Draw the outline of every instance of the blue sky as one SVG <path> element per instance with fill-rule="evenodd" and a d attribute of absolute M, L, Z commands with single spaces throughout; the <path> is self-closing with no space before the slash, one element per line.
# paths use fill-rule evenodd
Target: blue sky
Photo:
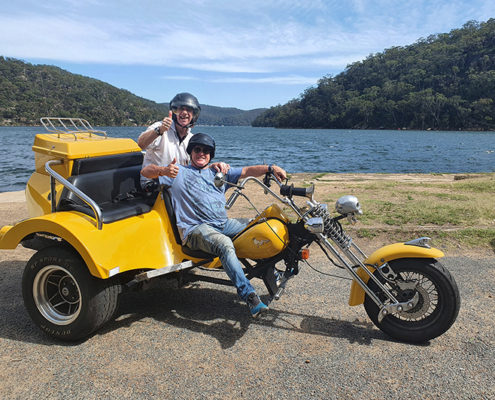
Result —
<path fill-rule="evenodd" d="M 197 96 L 201 104 L 247 109 L 275 106 L 297 97 L 324 75 L 341 73 L 348 64 L 362 60 L 372 53 L 380 52 L 387 48 L 411 44 L 432 34 L 448 32 L 471 20 L 483 22 L 495 16 L 495 0 L 384 0 L 378 1 L 356 0 L 325 1 L 283 0 L 251 0 L 240 2 L 233 0 L 183 0 L 179 1 L 135 0 L 16 0 L 3 2 L 0 17 L 0 55 L 20 59 L 30 63 L 54 65 L 72 72 L 101 80 L 156 102 L 169 102 L 176 93 L 186 91 Z"/>

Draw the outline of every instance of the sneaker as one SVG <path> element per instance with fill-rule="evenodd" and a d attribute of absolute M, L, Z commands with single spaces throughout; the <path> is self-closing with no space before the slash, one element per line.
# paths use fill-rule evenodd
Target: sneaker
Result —
<path fill-rule="evenodd" d="M 268 310 L 268 308 L 260 299 L 258 295 L 254 292 L 253 292 L 248 295 L 248 296 L 246 301 L 251 311 L 251 313 L 253 317 L 257 317 L 260 313 Z"/>

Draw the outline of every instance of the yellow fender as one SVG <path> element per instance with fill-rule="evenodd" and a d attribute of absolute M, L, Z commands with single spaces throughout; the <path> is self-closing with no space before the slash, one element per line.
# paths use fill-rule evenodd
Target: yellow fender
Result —
<path fill-rule="evenodd" d="M 383 263 L 402 258 L 440 258 L 444 256 L 443 252 L 434 248 L 427 248 L 411 245 L 407 245 L 403 243 L 399 243 L 395 244 L 389 245 L 374 251 L 363 263 L 378 266 L 382 265 Z M 352 306 L 363 304 L 365 297 L 365 292 L 357 282 L 352 281 L 349 301 L 349 305 Z M 364 282 L 368 283 L 369 276 L 360 266 L 356 272 Z M 376 269 L 369 267 L 372 273 Z"/>
<path fill-rule="evenodd" d="M 12 226 L 4 226 L 0 232 L 0 249 L 15 249 L 20 242 L 27 236 L 33 233 L 43 232 L 62 238 L 75 248 L 83 259 L 92 275 L 105 279 L 128 270 L 141 269 L 156 269 L 181 262 L 189 257 L 183 254 L 179 245 L 175 242 L 168 218 L 161 217 L 163 211 L 156 207 L 148 213 L 108 224 L 103 224 L 103 230 L 96 229 L 94 219 L 78 212 L 59 212 L 29 219 Z"/>

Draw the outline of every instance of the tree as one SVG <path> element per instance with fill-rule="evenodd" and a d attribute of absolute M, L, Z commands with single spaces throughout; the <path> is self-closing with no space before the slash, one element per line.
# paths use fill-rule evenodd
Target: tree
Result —
<path fill-rule="evenodd" d="M 396 46 L 379 53 L 371 54 L 363 60 L 348 65 L 343 72 L 335 76 L 327 75 L 320 79 L 316 87 L 308 88 L 301 97 L 269 111 L 257 118 L 257 126 L 269 126 L 298 128 L 348 128 L 357 127 L 382 128 L 407 127 L 417 129 L 494 129 L 495 113 L 494 106 L 487 100 L 495 98 L 495 18 L 483 23 L 469 21 L 462 28 L 420 39 L 410 46 Z"/>

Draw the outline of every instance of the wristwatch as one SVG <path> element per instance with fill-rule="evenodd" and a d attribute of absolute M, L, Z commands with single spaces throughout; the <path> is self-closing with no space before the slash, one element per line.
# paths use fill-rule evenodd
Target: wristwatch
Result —
<path fill-rule="evenodd" d="M 155 133 L 159 136 L 161 136 L 164 134 L 160 132 L 160 128 L 159 126 L 154 129 Z"/>

